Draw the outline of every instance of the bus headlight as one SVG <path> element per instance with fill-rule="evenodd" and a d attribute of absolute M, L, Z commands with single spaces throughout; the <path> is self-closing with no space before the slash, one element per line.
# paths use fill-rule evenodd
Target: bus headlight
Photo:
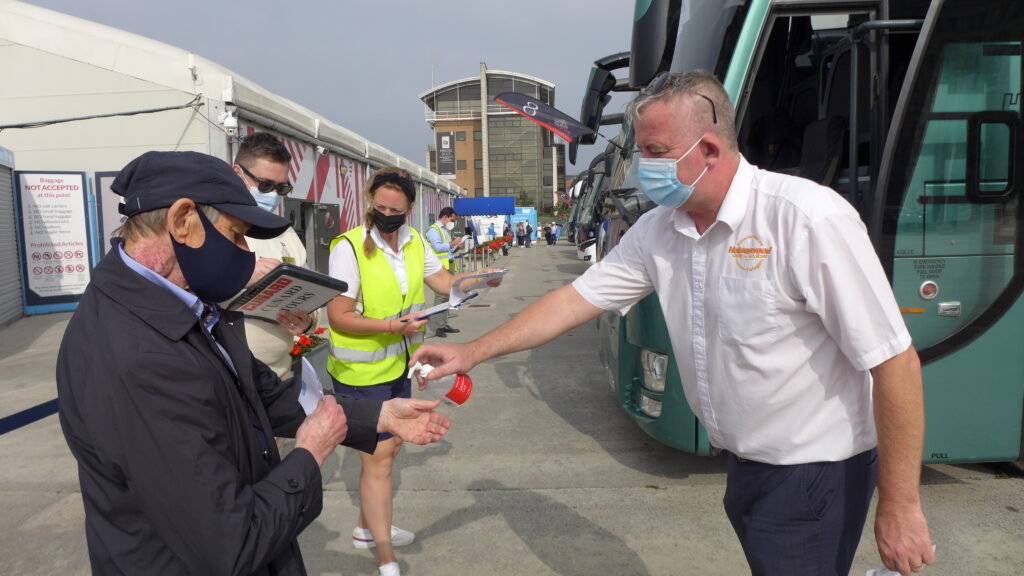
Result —
<path fill-rule="evenodd" d="M 639 394 L 639 410 L 643 413 L 653 418 L 659 418 L 662 412 L 662 402 L 654 399 L 646 395 L 641 391 Z"/>
<path fill-rule="evenodd" d="M 665 388 L 665 383 L 668 364 L 668 359 L 667 355 L 657 353 L 645 349 L 641 351 L 640 357 L 643 370 L 643 386 L 650 390 L 658 392 L 663 392 Z"/>

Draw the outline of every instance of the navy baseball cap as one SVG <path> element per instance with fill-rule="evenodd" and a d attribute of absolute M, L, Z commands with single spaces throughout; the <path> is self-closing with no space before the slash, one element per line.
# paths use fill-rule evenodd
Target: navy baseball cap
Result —
<path fill-rule="evenodd" d="M 121 214 L 130 217 L 136 214 L 171 206 L 177 199 L 188 198 L 199 204 L 208 204 L 251 225 L 246 236 L 258 239 L 274 238 L 284 232 L 291 225 L 288 220 L 259 207 L 240 178 L 226 162 L 212 156 L 192 151 L 177 152 L 149 151 L 129 162 L 120 172 L 111 185 L 112 191 L 125 198 L 118 208 Z"/>

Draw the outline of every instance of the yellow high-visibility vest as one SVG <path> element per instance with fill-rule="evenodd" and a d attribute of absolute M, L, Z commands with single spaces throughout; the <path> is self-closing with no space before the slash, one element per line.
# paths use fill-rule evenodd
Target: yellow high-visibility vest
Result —
<path fill-rule="evenodd" d="M 364 317 L 392 320 L 424 308 L 424 281 L 425 247 L 418 233 L 410 227 L 411 239 L 402 248 L 406 270 L 407 292 L 403 298 L 399 282 L 386 257 L 379 248 L 371 257 L 367 258 L 363 249 L 364 227 L 360 226 L 346 232 L 331 242 L 331 251 L 342 239 L 350 243 L 356 256 L 360 278 L 360 288 Z M 367 386 L 393 381 L 407 371 L 407 353 L 411 353 L 423 343 L 423 329 L 409 337 L 388 333 L 356 334 L 338 331 L 331 327 L 330 332 L 331 355 L 328 359 L 328 372 L 338 381 L 351 386 Z"/>
<path fill-rule="evenodd" d="M 431 244 L 431 248 L 440 260 L 443 267 L 447 270 L 451 270 L 451 266 L 449 265 L 450 257 L 450 237 L 447 232 L 447 229 L 438 222 L 435 221 L 429 228 L 432 228 L 438 231 L 442 240 L 445 244 L 446 248 L 442 253 L 433 248 L 433 244 Z"/>

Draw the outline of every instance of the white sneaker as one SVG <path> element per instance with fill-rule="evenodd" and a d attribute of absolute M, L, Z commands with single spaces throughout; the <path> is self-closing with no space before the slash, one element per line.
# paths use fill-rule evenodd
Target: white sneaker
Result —
<path fill-rule="evenodd" d="M 398 562 L 391 562 L 384 565 L 379 566 L 379 576 L 400 576 L 400 570 Z"/>
<path fill-rule="evenodd" d="M 360 549 L 372 548 L 376 546 L 372 534 L 369 529 L 364 529 L 357 526 L 353 531 L 352 538 L 352 543 L 355 548 Z M 392 525 L 391 530 L 392 547 L 399 547 L 409 545 L 415 541 L 415 534 Z M 394 568 L 397 570 L 397 563 Z"/>

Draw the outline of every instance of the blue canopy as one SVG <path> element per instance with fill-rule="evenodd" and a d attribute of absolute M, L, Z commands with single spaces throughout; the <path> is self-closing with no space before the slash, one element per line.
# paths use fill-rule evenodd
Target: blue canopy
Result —
<path fill-rule="evenodd" d="M 455 198 L 453 207 L 456 213 L 460 216 L 487 215 L 510 215 L 515 213 L 514 197 L 508 196 L 501 196 L 499 197 L 489 197 Z"/>

